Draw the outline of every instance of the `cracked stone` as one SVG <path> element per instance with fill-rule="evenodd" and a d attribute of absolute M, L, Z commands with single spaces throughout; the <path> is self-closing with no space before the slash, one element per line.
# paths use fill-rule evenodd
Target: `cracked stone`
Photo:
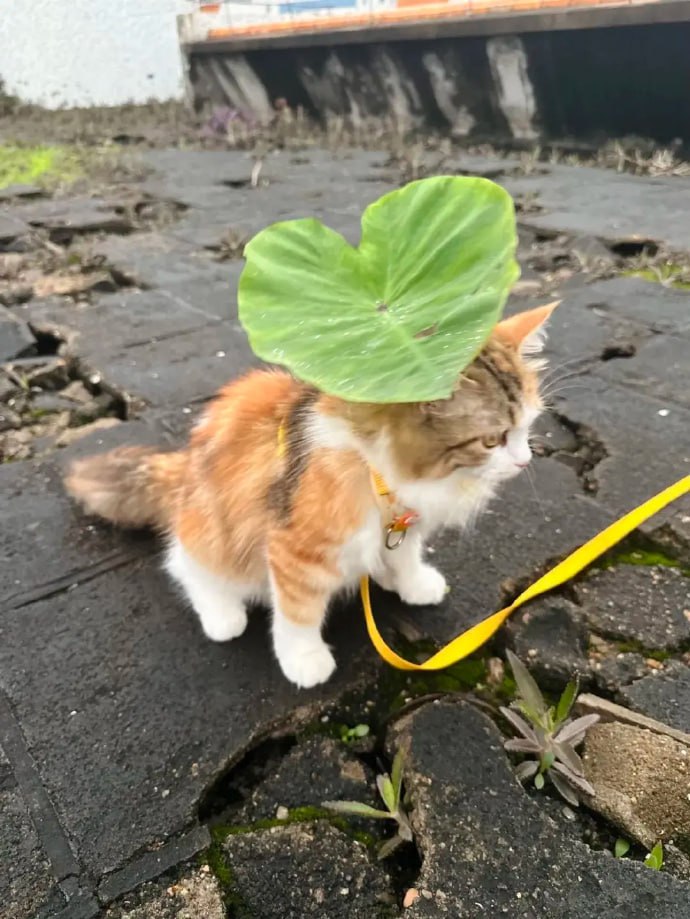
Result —
<path fill-rule="evenodd" d="M 590 666 L 587 656 L 588 634 L 579 608 L 568 600 L 556 596 L 536 602 L 507 625 L 507 635 L 515 653 L 529 668 L 543 687 L 558 690 L 577 675 L 584 685 L 591 681 Z"/>
<path fill-rule="evenodd" d="M 195 873 L 182 872 L 181 876 L 174 880 L 169 879 L 146 883 L 133 892 L 123 896 L 108 908 L 103 919 L 225 919 L 226 913 L 218 881 L 209 870 L 208 865 L 204 865 Z"/>
<path fill-rule="evenodd" d="M 56 243 L 65 243 L 70 241 L 75 235 L 100 231 L 111 233 L 130 233 L 134 228 L 131 220 L 119 211 L 118 207 L 101 199 L 84 196 L 80 198 L 62 199 L 55 199 L 28 205 L 24 209 L 22 215 L 30 225 L 46 228 L 52 241 Z"/>
<path fill-rule="evenodd" d="M 685 334 L 690 332 L 690 315 L 688 309 L 688 291 L 675 289 L 634 277 L 620 277 L 608 280 L 603 285 L 593 285 L 589 291 L 596 291 L 598 303 L 597 309 L 602 313 L 625 318 L 643 326 L 656 333 L 671 334 Z"/>
<path fill-rule="evenodd" d="M 690 209 L 690 192 L 687 185 L 679 186 L 675 177 L 645 177 L 614 173 L 609 170 L 580 166 L 576 168 L 554 164 L 549 166 L 549 174 L 507 177 L 500 182 L 513 194 L 539 193 L 539 201 L 545 212 L 530 216 L 530 225 L 550 231 L 577 233 L 613 240 L 629 237 L 657 240 L 676 250 L 687 249 L 688 231 L 687 214 Z"/>
<path fill-rule="evenodd" d="M 678 560 L 681 565 L 690 569 L 690 500 L 687 496 L 682 500 L 675 503 L 661 525 L 652 531 L 651 536 L 654 542 Z"/>
<path fill-rule="evenodd" d="M 623 514 L 677 480 L 690 469 L 690 411 L 678 405 L 669 413 L 669 403 L 652 395 L 637 393 L 632 399 L 629 389 L 610 381 L 601 379 L 594 372 L 578 378 L 577 385 L 554 397 L 558 413 L 578 421 L 594 431 L 604 444 L 607 454 L 596 466 L 597 498 L 601 508 L 608 508 L 609 514 Z M 676 508 L 672 507 L 641 526 L 642 533 L 652 533 Z M 673 444 L 673 448 L 654 449 L 649 454 L 647 446 Z"/>
<path fill-rule="evenodd" d="M 532 917 L 545 915 L 557 919 L 590 919 L 594 916 L 619 917 L 641 916 L 652 912 L 657 919 L 679 919 L 687 909 L 690 885 L 629 860 L 614 859 L 607 853 L 594 851 L 555 824 L 538 798 L 528 795 L 516 778 L 502 747 L 503 739 L 490 718 L 467 704 L 444 703 L 423 705 L 398 726 L 394 743 L 406 749 L 405 781 L 413 797 L 412 825 L 424 861 L 414 886 L 434 892 L 431 901 L 419 896 L 404 915 L 472 919 L 482 916 Z"/>
<path fill-rule="evenodd" d="M 22 421 L 21 416 L 9 406 L 0 404 L 0 433 L 10 430 L 21 428 Z"/>
<path fill-rule="evenodd" d="M 7 362 L 31 352 L 36 346 L 36 340 L 27 325 L 6 308 L 0 306 L 0 362 Z"/>
<path fill-rule="evenodd" d="M 368 773 L 358 758 L 352 754 L 340 743 L 329 738 L 313 737 L 297 745 L 280 762 L 277 768 L 259 784 L 249 800 L 232 819 L 233 823 L 248 824 L 260 819 L 275 818 L 278 806 L 288 810 L 304 806 L 320 806 L 325 800 L 358 800 L 373 806 L 377 803 L 373 792 L 374 776 Z"/>
<path fill-rule="evenodd" d="M 27 262 L 24 255 L 17 253 L 0 253 L 0 279 L 7 280 L 13 280 L 17 278 Z"/>
<path fill-rule="evenodd" d="M 6 246 L 29 232 L 30 228 L 26 222 L 13 214 L 2 213 L 0 216 L 0 245 Z"/>
<path fill-rule="evenodd" d="M 573 453 L 578 447 L 578 441 L 573 431 L 551 412 L 546 412 L 538 417 L 533 429 L 535 442 L 534 451 L 537 455 L 549 455 L 555 452 Z"/>
<path fill-rule="evenodd" d="M 15 199 L 24 199 L 42 197 L 45 193 L 41 187 L 28 184 L 16 183 L 0 188 L 0 201 L 9 201 Z"/>
<path fill-rule="evenodd" d="M 34 329 L 66 340 L 71 351 L 75 351 L 87 363 L 97 365 L 108 356 L 130 348 L 148 344 L 200 328 L 212 321 L 206 314 L 181 301 L 176 301 L 163 291 L 149 291 L 132 290 L 99 299 L 95 304 L 80 305 L 52 302 L 44 305 L 41 301 L 33 301 L 22 308 L 29 318 Z"/>
<path fill-rule="evenodd" d="M 258 360 L 249 349 L 244 331 L 237 322 L 209 323 L 208 316 L 198 323 L 201 327 L 183 335 L 173 336 L 163 341 L 152 341 L 144 346 L 125 348 L 105 354 L 101 351 L 98 357 L 98 366 L 108 381 L 119 389 L 144 400 L 151 405 L 168 408 L 175 405 L 188 406 L 192 403 L 205 401 L 232 377 L 258 365 Z"/>
<path fill-rule="evenodd" d="M 634 641 L 649 649 L 672 650 L 690 640 L 690 580 L 676 569 L 638 565 L 619 565 L 613 568 L 594 572 L 574 585 L 575 592 L 590 628 L 606 637 L 624 641 Z"/>
<path fill-rule="evenodd" d="M 673 411 L 676 404 L 690 407 L 690 341 L 685 337 L 659 335 L 651 340 L 640 342 L 631 360 L 615 362 L 609 361 L 599 365 L 596 371 L 598 376 L 616 381 L 632 391 L 647 393 L 652 392 L 659 400 L 667 400 L 667 414 Z"/>
<path fill-rule="evenodd" d="M 0 781 L 0 919 L 36 919 L 42 905 L 50 898 L 54 883 L 50 864 L 39 840 L 22 798 L 16 789 L 8 788 L 3 789 Z M 8 767 L 0 750 L 0 776 Z"/>
<path fill-rule="evenodd" d="M 659 841 L 674 842 L 690 856 L 690 747 L 672 738 L 628 725 L 613 722 L 594 726 L 586 734 L 583 758 L 586 776 L 595 789 L 596 795 L 586 803 L 617 826 L 623 834 L 638 841 L 649 851 Z"/>
<path fill-rule="evenodd" d="M 595 681 L 599 687 L 609 692 L 615 692 L 622 686 L 628 685 L 636 680 L 643 678 L 649 674 L 649 667 L 645 658 L 640 654 L 632 652 L 622 652 L 605 657 L 600 660 L 591 660 L 591 666 Z"/>
<path fill-rule="evenodd" d="M 28 386 L 51 391 L 63 389 L 70 382 L 68 361 L 60 357 L 32 357 L 12 361 L 12 368 L 16 375 L 23 379 Z"/>
<path fill-rule="evenodd" d="M 260 916 L 264 919 L 304 919 L 308 917 L 336 919 L 360 919 L 364 916 L 379 919 L 396 915 L 393 895 L 387 875 L 382 867 L 371 860 L 364 846 L 327 824 L 319 822 L 311 825 L 294 825 L 257 832 L 229 836 L 224 845 L 232 874 L 233 893 L 245 907 L 248 915 Z"/>
<path fill-rule="evenodd" d="M 670 661 L 664 670 L 657 671 L 625 688 L 621 692 L 622 698 L 631 708 L 690 734 L 690 667 L 678 661 Z"/>

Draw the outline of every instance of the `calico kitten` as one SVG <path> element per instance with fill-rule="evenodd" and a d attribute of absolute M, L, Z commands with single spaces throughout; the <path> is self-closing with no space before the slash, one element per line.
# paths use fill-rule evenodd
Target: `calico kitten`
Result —
<path fill-rule="evenodd" d="M 223 642 L 240 636 L 247 625 L 247 604 L 254 600 L 270 603 L 273 609 L 273 646 L 282 671 L 296 686 L 311 687 L 330 678 L 336 663 L 320 632 L 332 597 L 367 574 L 410 604 L 438 604 L 447 590 L 443 575 L 423 560 L 423 540 L 438 527 L 466 525 L 483 508 L 501 482 L 519 473 L 530 462 L 529 429 L 541 408 L 537 376 L 540 365 L 527 356 L 541 347 L 543 326 L 554 306 L 524 312 L 498 324 L 486 346 L 461 376 L 452 398 L 429 403 L 357 404 L 327 396 L 279 371 L 257 370 L 223 388 L 204 413 L 183 450 L 163 453 L 144 447 L 125 447 L 72 464 L 65 483 L 69 492 L 89 511 L 122 526 L 154 526 L 167 537 L 166 569 L 182 587 L 210 639 Z M 396 543 L 401 533 L 385 529 L 402 513 L 415 513 L 417 520 L 397 549 L 386 549 L 386 539 Z M 390 495 L 378 495 L 373 469 L 386 481 Z"/>

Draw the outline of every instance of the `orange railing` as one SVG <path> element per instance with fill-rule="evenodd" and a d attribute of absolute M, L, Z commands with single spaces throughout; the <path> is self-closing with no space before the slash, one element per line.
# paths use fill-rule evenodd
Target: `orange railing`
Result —
<path fill-rule="evenodd" d="M 490 14 L 500 14 L 556 9 L 566 9 L 602 6 L 628 6 L 660 2 L 660 0 L 471 0 L 465 3 L 455 3 L 451 0 L 399 0 L 396 8 L 360 13 L 330 15 L 317 17 L 306 17 L 213 28 L 208 30 L 207 39 L 213 40 L 271 35 L 288 35 L 296 33 L 347 30 L 416 21 L 420 22 L 441 21 L 449 19 L 468 18 Z"/>

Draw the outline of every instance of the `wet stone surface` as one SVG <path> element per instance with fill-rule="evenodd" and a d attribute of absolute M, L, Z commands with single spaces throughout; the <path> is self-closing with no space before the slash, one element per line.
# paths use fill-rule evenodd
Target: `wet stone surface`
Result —
<path fill-rule="evenodd" d="M 396 915 L 394 896 L 384 872 L 371 862 L 365 847 L 327 824 L 319 823 L 309 826 L 295 825 L 275 828 L 255 833 L 231 835 L 224 845 L 232 878 L 233 892 L 248 914 L 266 919 L 297 919 L 328 916 L 334 919 L 358 919 L 363 916 L 382 919 Z"/>
<path fill-rule="evenodd" d="M 589 626 L 600 635 L 622 641 L 631 640 L 649 649 L 674 650 L 690 641 L 690 580 L 676 569 L 635 565 L 621 565 L 614 568 L 594 573 L 575 585 L 575 592 Z"/>
<path fill-rule="evenodd" d="M 250 183 L 254 159 L 243 152 L 151 150 L 141 157 L 154 172 L 130 186 L 59 198 L 9 198 L 0 217 L 0 316 L 20 338 L 1 335 L 0 438 L 14 438 L 0 466 L 0 744 L 9 755 L 0 762 L 0 917 L 10 919 L 208 919 L 262 916 L 510 915 L 571 919 L 646 915 L 682 919 L 689 890 L 673 877 L 590 851 L 577 836 L 584 819 L 564 823 L 561 804 L 527 795 L 514 779 L 495 727 L 475 709 L 443 705 L 422 707 L 405 728 L 422 874 L 403 852 L 384 866 L 354 836 L 372 841 L 389 829 L 357 820 L 337 829 L 308 811 L 329 797 L 378 803 L 373 770 L 387 767 L 383 751 L 390 701 L 455 688 L 457 679 L 406 679 L 380 665 L 367 641 L 357 602 L 339 604 L 326 630 L 340 668 L 327 686 L 301 693 L 285 683 L 270 652 L 266 613 L 254 611 L 246 636 L 226 646 L 210 644 L 160 571 L 160 545 L 147 534 L 121 533 L 77 513 L 62 491 L 61 473 L 67 459 L 127 443 L 180 445 L 202 404 L 226 381 L 256 364 L 237 319 L 236 295 L 244 240 L 274 220 L 316 215 L 356 245 L 362 208 L 398 183 L 410 164 L 387 154 L 309 149 L 265 155 L 256 189 Z M 552 366 L 546 388 L 556 414 L 541 419 L 531 474 L 508 485 L 471 532 L 434 538 L 428 555 L 447 575 L 452 592 L 436 609 L 410 609 L 382 590 L 373 592 L 377 619 L 389 640 L 405 638 L 421 656 L 504 603 L 514 590 L 690 467 L 690 413 L 684 393 L 684 345 L 690 333 L 687 291 L 615 274 L 632 268 L 620 238 L 635 233 L 681 249 L 690 237 L 687 179 L 655 180 L 546 165 L 530 176 L 521 175 L 518 162 L 458 153 L 438 168 L 494 176 L 520 195 L 523 281 L 508 306 L 510 312 L 560 298 L 546 352 Z M 513 646 L 552 693 L 578 671 L 583 684 L 679 728 L 689 729 L 687 582 L 679 572 L 643 565 L 600 572 L 522 612 L 486 655 Z M 681 502 L 643 529 L 658 550 L 687 564 L 689 506 Z M 324 712 L 351 725 L 372 718 L 366 752 L 322 735 Z M 293 738 L 257 775 L 251 759 L 276 737 Z M 216 817 L 252 832 L 210 837 Z M 610 848 L 612 827 L 602 821 L 591 836 Z M 411 884 L 420 894 L 403 914 L 402 898 Z M 486 673 L 483 663 L 470 660 L 468 673 Z"/>
<path fill-rule="evenodd" d="M 622 696 L 626 704 L 648 716 L 653 717 L 690 734 L 690 667 L 678 661 L 669 662 L 664 671 L 654 673 L 634 683 L 622 691 Z"/>
<path fill-rule="evenodd" d="M 356 800 L 376 806 L 377 802 L 372 792 L 374 777 L 370 770 L 340 742 L 325 737 L 315 737 L 301 742 L 283 758 L 276 769 L 271 771 L 254 791 L 250 798 L 232 817 L 232 824 L 250 824 L 258 820 L 287 818 L 291 809 L 320 806 L 324 801 L 343 800 Z"/>

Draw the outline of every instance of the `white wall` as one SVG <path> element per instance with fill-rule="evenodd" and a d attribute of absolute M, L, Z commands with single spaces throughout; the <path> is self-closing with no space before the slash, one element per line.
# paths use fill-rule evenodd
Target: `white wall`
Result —
<path fill-rule="evenodd" d="M 50 108 L 97 105 L 115 105 L 133 101 L 180 99 L 183 94 L 182 69 L 177 36 L 176 14 L 195 8 L 188 0 L 30 0 L 0 0 L 0 77 L 5 83 L 5 90 L 23 100 Z"/>

